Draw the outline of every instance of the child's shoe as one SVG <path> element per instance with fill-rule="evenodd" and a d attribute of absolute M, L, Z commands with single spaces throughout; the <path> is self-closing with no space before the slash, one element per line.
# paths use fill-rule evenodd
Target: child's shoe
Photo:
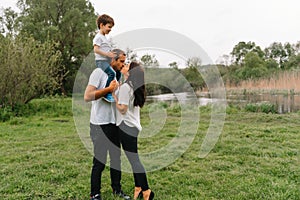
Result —
<path fill-rule="evenodd" d="M 109 94 L 107 94 L 102 98 L 106 101 L 111 103 L 114 102 L 115 102 L 115 101 L 111 93 L 107 93 Z"/>

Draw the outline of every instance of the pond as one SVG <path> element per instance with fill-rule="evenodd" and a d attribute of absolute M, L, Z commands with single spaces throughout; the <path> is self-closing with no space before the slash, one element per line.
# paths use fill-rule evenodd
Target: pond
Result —
<path fill-rule="evenodd" d="M 227 104 L 235 104 L 243 106 L 250 103 L 257 104 L 263 103 L 267 103 L 275 105 L 278 113 L 283 113 L 296 112 L 300 110 L 300 95 L 274 94 L 248 94 L 244 95 L 238 94 L 240 95 L 228 95 L 226 98 Z M 147 98 L 147 102 L 156 102 L 163 101 L 167 102 L 174 103 L 179 101 L 184 102 L 196 97 L 189 93 L 168 93 L 170 94 L 165 94 L 149 96 Z M 199 105 L 202 106 L 216 102 L 221 100 L 216 99 L 205 97 L 198 97 Z"/>

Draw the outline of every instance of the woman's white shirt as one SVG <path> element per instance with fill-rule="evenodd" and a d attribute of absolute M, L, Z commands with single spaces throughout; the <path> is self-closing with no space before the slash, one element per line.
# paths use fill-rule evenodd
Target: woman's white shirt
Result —
<path fill-rule="evenodd" d="M 134 92 L 132 87 L 127 83 L 123 83 L 120 87 L 116 92 L 116 96 L 118 97 L 118 104 L 122 104 L 128 106 L 127 112 L 125 114 L 121 114 L 116 108 L 116 125 L 119 126 L 123 121 L 127 126 L 132 127 L 136 127 L 140 132 L 142 129 L 140 122 L 140 107 L 138 106 L 134 106 Z"/>

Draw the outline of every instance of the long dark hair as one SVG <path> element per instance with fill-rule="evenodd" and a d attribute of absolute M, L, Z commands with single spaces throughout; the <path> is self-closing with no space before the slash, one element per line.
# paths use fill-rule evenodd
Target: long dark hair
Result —
<path fill-rule="evenodd" d="M 139 63 L 135 62 L 131 62 L 129 66 L 129 75 L 126 81 L 126 83 L 127 83 L 133 88 L 134 92 L 135 99 L 134 100 L 134 106 L 138 106 L 141 108 L 142 108 L 145 102 L 146 98 L 145 84 L 144 77 L 144 71 L 142 67 Z"/>

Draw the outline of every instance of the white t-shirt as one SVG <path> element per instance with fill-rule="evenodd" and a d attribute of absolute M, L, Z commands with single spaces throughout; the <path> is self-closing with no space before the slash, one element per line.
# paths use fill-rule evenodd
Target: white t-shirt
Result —
<path fill-rule="evenodd" d="M 117 109 L 116 113 L 117 119 L 116 125 L 119 126 L 123 120 L 125 124 L 130 127 L 136 127 L 140 132 L 142 129 L 140 122 L 140 107 L 138 106 L 134 106 L 134 92 L 132 87 L 130 87 L 127 83 L 123 83 L 125 84 L 122 84 L 117 92 L 116 91 L 118 98 L 119 102 L 117 103 L 121 104 L 129 106 L 128 107 L 127 111 L 125 114 L 121 114 Z"/>
<path fill-rule="evenodd" d="M 115 103 L 110 103 L 104 100 L 102 99 L 104 98 L 99 98 L 99 99 L 92 101 L 91 112 L 90 119 L 90 123 L 94 124 L 95 125 L 102 125 L 111 123 L 114 124 L 116 123 L 116 118 L 115 114 L 116 108 Z M 94 86 L 98 89 L 104 89 L 108 78 L 107 74 L 100 69 L 101 68 L 96 68 L 92 73 L 90 76 L 89 80 L 88 85 Z"/>
<path fill-rule="evenodd" d="M 102 34 L 98 32 L 95 36 L 93 40 L 93 46 L 96 45 L 100 47 L 100 51 L 101 50 L 105 52 L 108 52 L 112 50 L 112 46 L 111 41 L 107 39 L 105 35 L 102 35 Z M 109 58 L 105 56 L 103 56 L 99 54 L 95 53 L 95 60 L 108 60 Z"/>

